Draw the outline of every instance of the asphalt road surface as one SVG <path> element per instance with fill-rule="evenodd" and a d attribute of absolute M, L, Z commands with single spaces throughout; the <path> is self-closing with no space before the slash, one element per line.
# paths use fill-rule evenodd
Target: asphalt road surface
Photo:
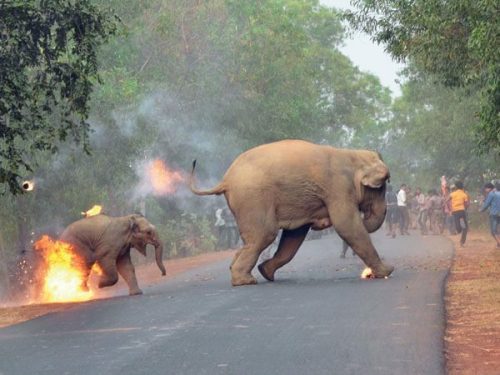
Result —
<path fill-rule="evenodd" d="M 133 297 L 124 296 L 79 304 L 66 311 L 51 314 L 11 327 L 0 329 L 0 375 L 71 374 L 186 374 L 283 375 L 358 374 L 444 374 L 443 344 L 444 322 L 443 295 L 444 281 L 451 261 L 452 249 L 450 242 L 439 236 L 420 237 L 415 231 L 409 236 L 390 239 L 381 231 L 372 236 L 380 255 L 397 268 L 389 279 L 363 280 L 359 277 L 364 265 L 349 252 L 346 259 L 340 259 L 341 242 L 335 235 L 305 242 L 294 260 L 278 272 L 274 283 L 268 282 L 258 275 L 259 285 L 233 288 L 230 284 L 227 260 L 188 272 L 153 287 L 143 288 L 145 295 Z"/>

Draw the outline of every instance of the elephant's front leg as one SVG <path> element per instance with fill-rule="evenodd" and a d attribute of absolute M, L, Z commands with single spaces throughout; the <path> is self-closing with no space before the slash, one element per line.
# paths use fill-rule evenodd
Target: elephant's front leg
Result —
<path fill-rule="evenodd" d="M 118 272 L 123 278 L 126 282 L 129 288 L 129 295 L 138 295 L 143 293 L 141 289 L 139 288 L 135 273 L 135 269 L 132 263 L 129 250 L 126 253 L 118 258 L 116 263 L 117 265 Z"/>
<path fill-rule="evenodd" d="M 359 213 L 355 206 L 351 207 L 343 203 L 329 206 L 330 217 L 336 230 L 340 237 L 348 243 L 356 254 L 362 259 L 367 266 L 371 268 L 375 277 L 384 277 L 390 275 L 395 268 L 390 265 L 385 265 L 381 260 L 376 250 L 373 245 L 367 230 Z"/>
<path fill-rule="evenodd" d="M 283 230 L 283 231 L 278 248 L 276 252 L 272 258 L 260 264 L 258 268 L 263 277 L 270 281 L 274 281 L 274 275 L 277 270 L 292 260 L 305 238 L 310 227 L 310 225 L 306 225 L 293 230 Z"/>

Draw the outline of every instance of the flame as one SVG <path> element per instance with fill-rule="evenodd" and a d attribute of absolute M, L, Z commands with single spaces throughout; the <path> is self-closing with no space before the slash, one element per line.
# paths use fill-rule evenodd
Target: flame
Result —
<path fill-rule="evenodd" d="M 364 279 L 370 278 L 374 278 L 373 272 L 372 272 L 371 268 L 367 267 L 362 271 L 361 276 L 361 278 Z"/>
<path fill-rule="evenodd" d="M 38 271 L 38 275 L 42 282 L 42 289 L 37 302 L 68 302 L 89 300 L 93 297 L 93 293 L 83 289 L 82 283 L 85 278 L 84 262 L 74 251 L 70 244 L 57 240 L 53 240 L 48 236 L 44 234 L 34 245 L 35 250 L 39 252 L 44 262 Z"/>
<path fill-rule="evenodd" d="M 35 187 L 35 181 L 33 180 L 25 180 L 21 185 L 23 190 L 26 191 L 33 191 Z"/>
<path fill-rule="evenodd" d="M 156 159 L 151 162 L 147 165 L 147 175 L 153 189 L 154 195 L 163 195 L 170 194 L 176 191 L 177 186 L 179 183 L 184 181 L 184 178 L 180 172 L 172 170 L 160 159 Z"/>
<path fill-rule="evenodd" d="M 98 215 L 102 212 L 102 206 L 98 205 L 94 205 L 92 208 L 84 212 L 82 212 L 82 215 L 85 217 L 89 217 L 93 216 Z"/>
<path fill-rule="evenodd" d="M 94 263 L 94 264 L 91 269 L 91 271 L 95 273 L 100 276 L 101 275 L 103 274 L 103 270 L 102 269 L 98 263 Z"/>

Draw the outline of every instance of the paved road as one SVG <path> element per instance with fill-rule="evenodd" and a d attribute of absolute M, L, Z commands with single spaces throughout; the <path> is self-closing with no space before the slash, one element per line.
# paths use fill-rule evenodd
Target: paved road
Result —
<path fill-rule="evenodd" d="M 259 278 L 260 285 L 234 288 L 229 285 L 228 260 L 186 273 L 161 285 L 143 289 L 146 295 L 135 297 L 121 297 L 84 303 L 66 311 L 52 314 L 16 326 L 0 329 L 0 375 L 73 374 L 214 374 L 255 375 L 284 374 L 289 375 L 320 374 L 443 374 L 443 334 L 444 328 L 443 285 L 452 254 L 451 244 L 444 238 L 431 236 L 423 238 L 416 234 L 390 240 L 380 232 L 372 237 L 383 258 L 397 267 L 392 277 L 386 280 L 362 280 L 358 277 L 364 265 L 349 253 L 347 259 L 339 259 L 341 244 L 336 235 L 306 242 L 294 261 L 277 273 L 277 282 L 271 283 Z"/>

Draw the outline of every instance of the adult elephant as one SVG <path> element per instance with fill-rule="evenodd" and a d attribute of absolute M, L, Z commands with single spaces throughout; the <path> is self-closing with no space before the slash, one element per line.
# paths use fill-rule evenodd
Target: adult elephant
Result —
<path fill-rule="evenodd" d="M 340 149 L 299 140 L 286 140 L 255 147 L 238 156 L 229 168 L 220 183 L 212 189 L 203 191 L 194 187 L 194 172 L 197 161 L 193 162 L 190 185 L 192 192 L 198 195 L 224 194 L 228 204 L 236 219 L 244 245 L 236 254 L 231 265 L 232 282 L 234 286 L 252 284 L 257 282 L 251 273 L 262 251 L 273 242 L 280 228 L 284 230 L 277 250 L 273 257 L 259 265 L 259 270 L 267 280 L 273 281 L 276 270 L 286 264 L 293 258 L 310 228 L 320 230 L 333 226 L 338 234 L 372 270 L 375 277 L 387 277 L 395 268 L 382 262 L 370 239 L 369 233 L 376 231 L 383 223 L 386 211 L 385 196 L 386 181 L 390 175 L 379 154 L 373 151 Z"/>
<path fill-rule="evenodd" d="M 115 285 L 118 280 L 118 273 L 122 276 L 129 288 L 129 295 L 143 294 L 137 283 L 135 272 L 130 255 L 130 249 L 135 248 L 146 257 L 146 247 L 148 243 L 154 246 L 156 262 L 163 276 L 167 273 L 162 261 L 163 247 L 155 227 L 145 218 L 141 215 L 136 214 L 120 217 L 114 217 L 101 214 L 79 220 L 71 224 L 65 229 L 60 238 L 64 242 L 70 243 L 78 254 L 84 259 L 85 278 L 82 286 L 87 289 L 87 279 L 93 264 L 97 263 L 102 271 L 98 284 L 99 288 Z"/>

